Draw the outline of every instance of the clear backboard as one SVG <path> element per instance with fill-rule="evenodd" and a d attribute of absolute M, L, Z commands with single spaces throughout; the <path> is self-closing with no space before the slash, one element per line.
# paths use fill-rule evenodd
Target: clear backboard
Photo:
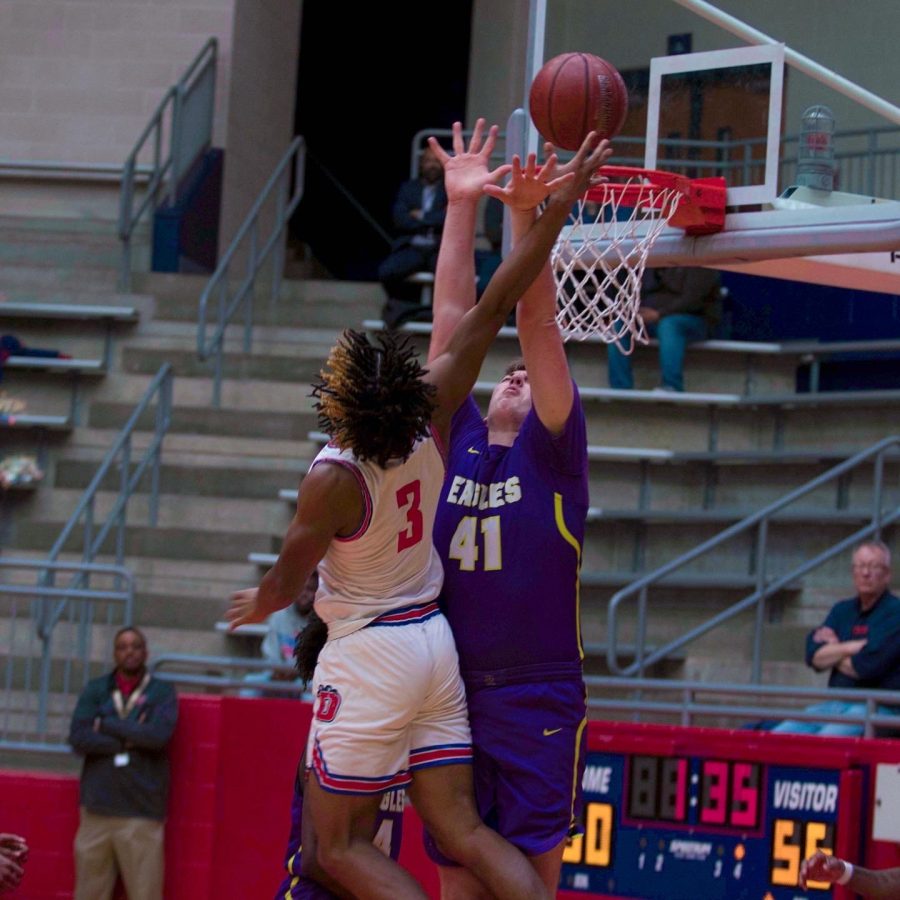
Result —
<path fill-rule="evenodd" d="M 693 265 L 900 295 L 900 150 L 872 153 L 872 139 L 841 131 L 840 123 L 828 122 L 828 112 L 785 124 L 782 99 L 785 79 L 792 66 L 875 113 L 872 133 L 889 123 L 900 126 L 900 109 L 760 32 L 698 0 L 674 1 L 747 41 L 747 47 L 653 58 L 649 64 L 649 80 L 635 104 L 634 115 L 646 115 L 645 145 L 616 141 L 617 155 L 643 156 L 633 164 L 695 178 L 725 177 L 727 188 L 727 212 L 721 232 L 692 237 L 668 225 L 651 247 L 647 261 L 648 266 Z M 539 15 L 532 39 L 540 43 Z M 629 253 L 627 242 L 618 252 Z"/>

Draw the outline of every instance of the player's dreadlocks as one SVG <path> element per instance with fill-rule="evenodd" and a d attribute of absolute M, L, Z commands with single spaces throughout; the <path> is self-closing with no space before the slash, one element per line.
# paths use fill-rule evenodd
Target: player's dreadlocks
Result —
<path fill-rule="evenodd" d="M 305 683 L 311 682 L 319 654 L 327 639 L 328 627 L 313 609 L 309 614 L 306 624 L 296 637 L 294 650 L 295 666 L 300 676 Z"/>
<path fill-rule="evenodd" d="M 351 449 L 360 460 L 372 460 L 383 468 L 390 459 L 405 460 L 411 453 L 417 438 L 426 436 L 435 404 L 435 387 L 423 381 L 424 370 L 420 365 L 407 337 L 394 332 L 379 332 L 371 343 L 365 334 L 346 329 L 331 353 L 312 390 L 320 426 L 340 448 Z"/>

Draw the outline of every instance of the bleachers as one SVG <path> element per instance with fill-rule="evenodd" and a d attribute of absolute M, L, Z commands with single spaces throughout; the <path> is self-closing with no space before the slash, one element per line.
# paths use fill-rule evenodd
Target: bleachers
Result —
<path fill-rule="evenodd" d="M 210 407 L 211 373 L 195 356 L 195 303 L 205 281 L 195 276 L 137 275 L 135 296 L 98 291 L 106 303 L 91 303 L 81 287 L 96 285 L 96 272 L 79 281 L 66 270 L 53 285 L 41 270 L 14 273 L 14 295 L 0 304 L 26 345 L 57 347 L 76 357 L 63 366 L 9 366 L 7 390 L 32 378 L 29 409 L 5 430 L 41 425 L 45 436 L 63 428 L 64 443 L 53 444 L 44 487 L 19 506 L 7 538 L 19 553 L 38 556 L 55 536 L 111 440 L 162 361 L 172 361 L 176 374 L 173 421 L 162 453 L 160 523 L 151 529 L 140 516 L 147 505 L 143 485 L 132 503 L 136 521 L 126 529 L 126 561 L 136 575 L 136 620 L 152 629 L 154 648 L 170 651 L 247 654 L 259 638 L 235 637 L 217 629 L 231 592 L 257 582 L 261 566 L 270 565 L 291 515 L 296 489 L 321 440 L 307 388 L 342 327 L 374 324 L 382 299 L 379 286 L 310 281 L 285 283 L 280 304 L 256 303 L 253 349 L 245 353 L 238 337 L 229 340 L 221 410 Z M 593 670 L 603 672 L 606 606 L 611 595 L 640 574 L 699 543 L 892 430 L 897 397 L 891 392 L 795 394 L 796 367 L 826 348 L 711 341 L 690 348 L 686 376 L 691 391 L 679 396 L 651 391 L 658 363 L 654 351 L 638 350 L 634 367 L 640 390 L 625 392 L 607 388 L 604 348 L 591 341 L 567 346 L 588 416 L 591 496 L 582 598 L 585 637 Z M 665 623 L 647 638 L 654 646 L 737 599 L 753 588 L 752 541 L 742 539 L 725 552 L 670 579 L 657 599 Z M 835 565 L 788 585 L 773 605 L 766 638 L 769 669 L 801 682 L 809 678 L 799 663 L 801 634 L 848 585 L 844 565 Z M 870 509 L 870 488 L 859 478 L 815 496 L 769 523 L 779 548 L 772 561 L 776 571 L 820 540 L 852 533 Z M 45 303 L 48 317 L 62 311 L 67 296 L 83 307 L 100 306 L 96 317 L 64 327 L 65 346 L 16 310 L 16 304 Z M 675 658 L 666 673 L 705 672 L 736 665 L 743 655 L 711 639 Z M 506 328 L 487 359 L 476 393 L 481 400 L 516 350 L 514 329 Z M 80 417 L 73 417 L 61 399 L 68 376 L 80 386 Z M 426 323 L 405 326 L 423 349 L 431 328 Z M 899 461 L 886 464 L 886 483 L 895 484 Z M 108 353 L 103 352 L 106 333 L 115 338 Z M 140 427 L 146 431 L 153 425 L 150 413 Z"/>

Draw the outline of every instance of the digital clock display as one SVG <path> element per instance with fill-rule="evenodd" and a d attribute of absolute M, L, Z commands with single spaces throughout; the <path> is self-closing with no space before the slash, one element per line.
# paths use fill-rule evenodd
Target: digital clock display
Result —
<path fill-rule="evenodd" d="M 756 830 L 760 820 L 760 764 L 709 759 L 691 759 L 674 757 L 635 756 L 630 758 L 627 815 L 628 819 L 681 823 L 696 821 L 705 826 L 750 831 Z"/>

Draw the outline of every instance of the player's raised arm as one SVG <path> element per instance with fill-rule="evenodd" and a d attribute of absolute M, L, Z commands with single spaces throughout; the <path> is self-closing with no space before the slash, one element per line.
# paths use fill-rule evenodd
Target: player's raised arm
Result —
<path fill-rule="evenodd" d="M 546 186 L 552 190 L 543 213 L 523 237 L 494 275 L 479 303 L 463 317 L 451 335 L 444 352 L 432 358 L 428 378 L 438 388 L 438 405 L 434 419 L 435 425 L 442 430 L 448 426 L 450 417 L 472 388 L 490 344 L 516 303 L 544 266 L 553 244 L 575 198 L 584 193 L 605 152 L 596 135 L 591 133 L 586 139 L 573 161 L 570 172 Z"/>
<path fill-rule="evenodd" d="M 444 167 L 444 181 L 448 204 L 435 274 L 432 334 L 429 349 L 429 361 L 443 352 L 454 329 L 465 313 L 474 306 L 476 297 L 475 282 L 475 237 L 478 205 L 486 185 L 494 183 L 511 168 L 507 164 L 490 171 L 490 158 L 495 146 L 498 128 L 492 125 L 483 141 L 485 119 L 478 118 L 468 148 L 464 145 L 461 122 L 453 123 L 453 155 L 448 154 L 433 137 L 429 139 L 429 145 Z"/>
<path fill-rule="evenodd" d="M 286 533 L 278 559 L 262 580 L 259 587 L 236 592 L 225 615 L 231 631 L 240 625 L 262 622 L 272 613 L 291 604 L 299 594 L 336 535 L 352 532 L 362 518 L 363 504 L 355 476 L 342 467 L 326 463 L 314 467 L 304 478 L 300 486 L 296 513 Z"/>
<path fill-rule="evenodd" d="M 562 340 L 556 321 L 556 286 L 548 257 L 539 274 L 522 296 L 517 308 L 518 335 L 530 384 L 535 411 L 546 428 L 553 433 L 561 432 L 569 415 L 573 400 L 573 391 L 570 374 Z M 549 183 L 571 171 L 575 161 L 561 167 L 556 164 L 557 156 L 549 143 L 545 147 L 546 163 L 538 171 L 534 157 L 530 157 L 524 169 L 515 170 L 505 188 L 486 187 L 485 191 L 502 200 L 510 207 L 513 240 L 514 244 L 521 240 L 533 223 L 538 203 L 543 200 L 542 189 Z M 603 165 L 613 152 L 608 141 L 602 141 L 597 149 L 600 155 L 598 165 Z"/>

